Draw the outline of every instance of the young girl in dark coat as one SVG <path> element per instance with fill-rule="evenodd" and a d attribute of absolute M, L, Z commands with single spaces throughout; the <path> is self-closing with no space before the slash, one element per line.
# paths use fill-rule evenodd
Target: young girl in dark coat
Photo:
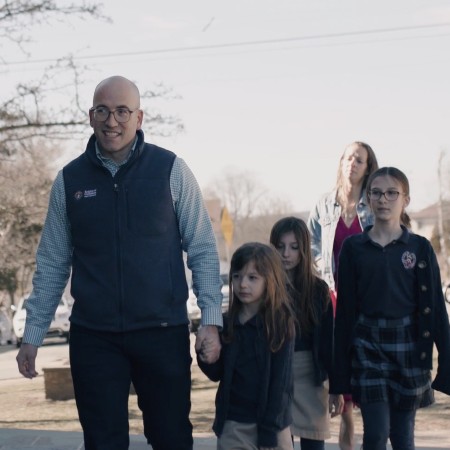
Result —
<path fill-rule="evenodd" d="M 428 240 L 407 230 L 410 220 L 405 210 L 410 200 L 408 180 L 401 170 L 391 167 L 383 167 L 372 174 L 367 183 L 368 200 L 375 217 L 374 225 L 366 227 L 362 234 L 349 237 L 344 242 L 340 256 L 338 277 L 339 283 L 335 328 L 335 364 L 330 381 L 330 391 L 334 393 L 350 392 L 360 407 L 364 426 L 363 443 L 364 450 L 384 450 L 389 439 L 394 450 L 414 450 L 414 426 L 416 410 L 434 403 L 433 388 L 450 395 L 450 341 L 449 322 L 442 293 L 440 274 L 436 256 Z M 434 343 L 439 353 L 436 378 L 431 382 L 432 356 Z"/>
<path fill-rule="evenodd" d="M 293 450 L 289 427 L 291 420 L 292 382 L 292 361 L 295 333 L 294 315 L 286 288 L 286 276 L 278 253 L 272 247 L 259 243 L 248 243 L 237 249 L 231 260 L 229 280 L 230 284 L 230 304 L 228 317 L 225 317 L 220 358 L 215 364 L 207 364 L 202 361 L 202 353 L 208 351 L 207 343 L 201 350 L 198 356 L 199 367 L 212 381 L 220 381 L 216 397 L 216 414 L 213 429 L 218 437 L 217 450 L 243 449 L 250 450 L 274 449 L 283 450 Z"/>
<path fill-rule="evenodd" d="M 290 289 L 296 314 L 298 328 L 296 335 L 293 369 L 294 379 L 293 422 L 291 426 L 291 435 L 300 437 L 300 450 L 325 450 L 325 439 L 330 438 L 330 417 L 339 414 L 343 408 L 344 401 L 342 396 L 329 396 L 328 375 L 331 368 L 332 357 L 333 311 L 328 284 L 319 277 L 315 268 L 312 255 L 310 234 L 304 221 L 296 217 L 285 217 L 275 223 L 270 233 L 270 241 L 280 254 L 290 282 Z"/>

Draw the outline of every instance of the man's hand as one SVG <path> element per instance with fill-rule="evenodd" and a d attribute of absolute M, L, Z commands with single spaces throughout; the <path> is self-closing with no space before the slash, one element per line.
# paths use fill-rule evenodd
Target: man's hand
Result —
<path fill-rule="evenodd" d="M 216 326 L 210 325 L 205 326 L 201 326 L 197 332 L 195 346 L 195 350 L 201 360 L 202 361 L 208 364 L 211 364 L 217 361 L 220 355 L 221 346 L 220 341 L 218 329 Z"/>
<path fill-rule="evenodd" d="M 25 377 L 31 379 L 37 376 L 38 374 L 35 369 L 35 362 L 37 354 L 38 349 L 39 348 L 31 344 L 22 343 L 18 354 L 16 359 L 18 366 L 19 372 Z"/>

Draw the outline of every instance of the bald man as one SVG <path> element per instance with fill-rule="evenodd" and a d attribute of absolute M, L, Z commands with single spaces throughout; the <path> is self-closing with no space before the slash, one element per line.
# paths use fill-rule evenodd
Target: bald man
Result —
<path fill-rule="evenodd" d="M 101 81 L 95 90 L 89 116 L 94 133 L 89 140 L 85 152 L 64 167 L 58 174 L 52 188 L 47 216 L 36 257 L 37 268 L 33 278 L 33 290 L 27 302 L 27 318 L 22 344 L 16 359 L 20 373 L 28 379 L 36 376 L 36 357 L 71 273 L 71 293 L 75 301 L 71 316 L 70 345 L 70 362 L 79 417 L 83 430 L 86 450 L 125 450 L 129 447 L 128 398 L 131 381 L 134 386 L 143 415 L 144 434 L 154 450 L 189 450 L 193 448 L 192 427 L 189 419 L 191 380 L 190 340 L 186 304 L 188 293 L 182 252 L 187 252 L 187 263 L 193 274 L 193 284 L 202 313 L 201 326 L 196 337 L 196 348 L 204 362 L 216 362 L 220 351 L 218 330 L 222 325 L 221 300 L 221 283 L 215 237 L 198 184 L 184 161 L 169 151 L 145 142 L 141 128 L 144 114 L 140 107 L 140 94 L 136 85 L 124 77 L 114 76 Z"/>

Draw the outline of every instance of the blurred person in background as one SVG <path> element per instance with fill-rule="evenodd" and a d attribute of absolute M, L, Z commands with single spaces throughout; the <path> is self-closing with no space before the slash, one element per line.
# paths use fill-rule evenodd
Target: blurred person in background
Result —
<path fill-rule="evenodd" d="M 310 213 L 307 223 L 311 236 L 311 241 L 313 256 L 323 278 L 329 286 L 334 307 L 335 305 L 338 286 L 338 267 L 339 255 L 343 242 L 348 236 L 359 233 L 367 226 L 373 224 L 373 215 L 369 207 L 365 193 L 366 184 L 369 176 L 378 168 L 377 158 L 372 148 L 366 142 L 356 141 L 346 147 L 340 159 L 336 183 L 334 189 L 320 198 Z M 339 438 L 339 445 L 342 450 L 354 450 L 354 434 L 353 403 L 351 397 L 347 392 L 344 396 L 345 404 L 341 419 Z"/>

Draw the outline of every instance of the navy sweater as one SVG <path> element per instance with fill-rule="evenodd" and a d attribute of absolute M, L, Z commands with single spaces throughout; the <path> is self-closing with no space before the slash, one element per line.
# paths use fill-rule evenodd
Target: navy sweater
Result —
<path fill-rule="evenodd" d="M 290 425 L 292 421 L 291 410 L 293 391 L 292 362 L 294 347 L 294 339 L 287 341 L 277 353 L 270 352 L 262 321 L 258 316 L 255 324 L 257 332 L 253 344 L 256 357 L 257 369 L 260 379 L 254 382 L 259 384 L 259 395 L 257 399 L 257 416 L 256 421 L 258 429 L 258 446 L 263 447 L 275 447 L 277 443 L 277 433 Z M 206 364 L 198 358 L 199 368 L 213 381 L 220 381 L 216 397 L 216 414 L 213 429 L 218 437 L 222 434 L 224 424 L 227 419 L 230 406 L 230 396 L 235 366 L 238 355 L 239 346 L 236 339 L 229 343 L 223 342 L 223 338 L 220 359 L 215 364 Z M 242 329 L 241 338 L 245 338 L 245 325 Z M 227 321 L 225 317 L 224 330 L 227 330 Z M 252 331 L 248 336 L 255 336 Z"/>

